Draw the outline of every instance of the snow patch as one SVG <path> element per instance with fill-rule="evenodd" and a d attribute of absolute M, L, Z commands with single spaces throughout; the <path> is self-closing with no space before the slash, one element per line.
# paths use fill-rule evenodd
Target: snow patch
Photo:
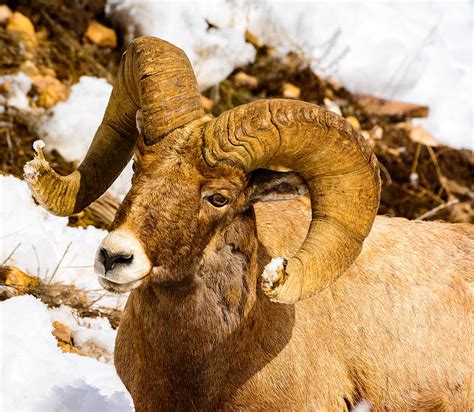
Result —
<path fill-rule="evenodd" d="M 70 95 L 67 100 L 59 103 L 52 108 L 50 116 L 46 117 L 40 127 L 40 133 L 44 134 L 45 141 L 56 149 L 69 161 L 79 160 L 83 159 L 88 149 L 94 135 L 102 120 L 108 100 L 112 91 L 112 87 L 105 79 L 83 76 L 78 83 L 72 86 Z"/>
<path fill-rule="evenodd" d="M 262 284 L 264 288 L 269 289 L 273 289 L 274 285 L 281 279 L 284 273 L 286 264 L 286 259 L 282 257 L 278 257 L 272 259 L 269 264 L 266 265 L 262 274 L 263 281 Z"/>
<path fill-rule="evenodd" d="M 366 399 L 363 399 L 357 403 L 351 410 L 351 412 L 370 412 L 371 410 L 371 403 L 370 401 Z"/>
<path fill-rule="evenodd" d="M 43 149 L 45 146 L 45 142 L 42 140 L 36 140 L 33 144 L 33 148 L 38 154 L 39 150 L 39 149 Z"/>
<path fill-rule="evenodd" d="M 118 295 L 106 293 L 100 285 L 93 268 L 96 249 L 102 239 L 107 235 L 106 231 L 91 226 L 86 229 L 68 227 L 68 218 L 51 215 L 41 207 L 35 204 L 29 192 L 26 182 L 11 176 L 0 176 L 0 220 L 2 228 L 0 238 L 0 262 L 4 261 L 16 247 L 15 253 L 3 264 L 15 266 L 31 275 L 37 276 L 48 282 L 54 275 L 54 281 L 71 284 L 90 292 L 96 299 L 99 292 L 103 297 L 97 304 L 113 308 L 123 308 L 128 294 Z"/>
<path fill-rule="evenodd" d="M 0 85 L 9 84 L 9 89 L 5 96 L 0 93 L 0 112 L 4 113 L 7 107 L 13 107 L 17 109 L 26 111 L 30 110 L 29 101 L 27 95 L 31 88 L 32 82 L 30 78 L 24 72 L 20 72 L 14 75 L 10 75 L 0 76 Z"/>
<path fill-rule="evenodd" d="M 9 411 L 19 410 L 40 411 L 132 411 L 132 400 L 117 375 L 113 366 L 90 358 L 69 353 L 63 353 L 57 346 L 57 342 L 52 333 L 52 321 L 46 305 L 32 296 L 13 297 L 0 303 L 0 316 L 2 327 L 0 331 L 0 352 L 2 356 L 2 395 L 0 399 L 0 410 Z"/>

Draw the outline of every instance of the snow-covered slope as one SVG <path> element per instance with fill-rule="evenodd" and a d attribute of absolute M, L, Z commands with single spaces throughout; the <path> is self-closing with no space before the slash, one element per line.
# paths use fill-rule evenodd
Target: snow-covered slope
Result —
<path fill-rule="evenodd" d="M 265 42 L 283 52 L 291 50 L 302 52 L 317 72 L 333 76 L 354 92 L 367 93 L 429 105 L 431 112 L 429 119 L 422 121 L 438 141 L 457 147 L 474 148 L 472 132 L 473 106 L 472 59 L 472 2 L 468 1 L 355 1 L 351 2 L 307 1 L 303 2 L 275 1 L 255 2 L 237 1 L 175 2 L 163 1 L 145 2 L 109 0 L 109 15 L 130 32 L 130 37 L 142 34 L 158 36 L 177 45 L 186 51 L 196 71 L 200 87 L 204 88 L 225 78 L 233 68 L 249 61 L 254 56 L 244 40 L 244 32 L 247 27 Z"/>
<path fill-rule="evenodd" d="M 0 304 L 0 331 L 1 383 L 0 410 L 7 412 L 23 411 L 28 412 L 67 412 L 71 411 L 78 412 L 127 412 L 133 410 L 131 398 L 116 373 L 113 365 L 87 357 L 69 353 L 64 353 L 57 346 L 57 342 L 52 333 L 52 322 L 56 318 L 42 302 L 31 296 L 23 296 L 8 299 Z"/>

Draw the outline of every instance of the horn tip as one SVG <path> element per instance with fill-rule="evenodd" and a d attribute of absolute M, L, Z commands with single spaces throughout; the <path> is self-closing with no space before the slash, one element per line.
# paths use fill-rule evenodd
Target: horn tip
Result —
<path fill-rule="evenodd" d="M 23 170 L 24 174 L 24 178 L 27 183 L 31 193 L 36 201 L 47 210 L 55 215 L 66 216 L 73 214 L 77 194 L 80 182 L 80 175 L 78 171 L 73 172 L 70 176 L 60 176 L 54 171 L 44 157 L 43 149 L 45 145 L 43 141 L 39 140 L 34 142 L 33 147 L 36 153 L 34 159 L 26 163 Z"/>

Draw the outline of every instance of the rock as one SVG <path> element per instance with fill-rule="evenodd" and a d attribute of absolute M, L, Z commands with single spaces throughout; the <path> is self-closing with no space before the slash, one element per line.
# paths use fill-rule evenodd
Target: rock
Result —
<path fill-rule="evenodd" d="M 361 128 L 360 124 L 358 120 L 355 116 L 348 116 L 346 119 L 356 130 L 360 130 Z"/>
<path fill-rule="evenodd" d="M 234 82 L 237 87 L 246 87 L 250 89 L 255 89 L 258 85 L 258 81 L 256 77 L 254 76 L 249 75 L 243 71 L 239 71 L 234 77 Z"/>
<path fill-rule="evenodd" d="M 32 77 L 37 75 L 40 73 L 39 70 L 35 64 L 31 60 L 27 60 L 23 62 L 20 67 L 20 71 L 24 72 L 27 76 Z"/>
<path fill-rule="evenodd" d="M 330 111 L 342 116 L 342 113 L 339 106 L 334 102 L 327 98 L 324 98 L 324 104 L 326 108 Z"/>
<path fill-rule="evenodd" d="M 409 136 L 412 141 L 423 144 L 423 145 L 435 147 L 439 146 L 439 145 L 433 137 L 423 126 L 419 125 L 415 126 L 413 126 L 411 131 L 409 132 Z"/>
<path fill-rule="evenodd" d="M 429 108 L 425 106 L 392 100 L 388 100 L 373 96 L 358 94 L 353 95 L 356 104 L 360 106 L 367 114 L 382 116 L 391 118 L 395 120 L 402 120 L 408 118 L 424 118 L 428 116 Z"/>
<path fill-rule="evenodd" d="M 103 25 L 96 21 L 91 21 L 85 33 L 85 37 L 94 44 L 100 47 L 108 47 L 115 48 L 117 45 L 117 36 L 114 30 Z"/>
<path fill-rule="evenodd" d="M 63 352 L 68 353 L 73 353 L 79 355 L 84 356 L 83 352 L 79 349 L 75 347 L 70 344 L 60 341 L 58 342 L 58 346 Z"/>
<path fill-rule="evenodd" d="M 381 126 L 377 125 L 375 125 L 370 131 L 370 135 L 372 139 L 377 140 L 378 140 L 382 139 L 383 135 L 383 130 Z"/>
<path fill-rule="evenodd" d="M 301 89 L 298 87 L 290 83 L 286 82 L 284 82 L 282 88 L 282 93 L 285 98 L 293 99 L 297 99 L 300 97 L 301 93 Z"/>
<path fill-rule="evenodd" d="M 30 19 L 21 13 L 19 12 L 14 12 L 11 17 L 7 25 L 7 31 L 19 33 L 23 39 L 25 43 L 27 48 L 31 51 L 35 49 L 37 45 L 37 41 L 34 27 Z"/>
<path fill-rule="evenodd" d="M 7 82 L 3 82 L 5 83 L 0 84 L 0 95 L 8 95 L 8 94 L 11 89 L 11 83 Z"/>
<path fill-rule="evenodd" d="M 56 338 L 59 342 L 63 342 L 67 344 L 72 345 L 72 332 L 71 328 L 58 321 L 54 321 L 53 324 L 53 329 L 52 333 Z"/>
<path fill-rule="evenodd" d="M 245 32 L 245 41 L 251 44 L 257 49 L 258 49 L 263 47 L 263 44 L 259 38 L 250 31 L 247 29 Z"/>
<path fill-rule="evenodd" d="M 0 26 L 4 26 L 8 24 L 13 14 L 10 8 L 6 5 L 0 5 Z"/>
<path fill-rule="evenodd" d="M 19 12 L 14 12 L 11 17 L 7 26 L 7 30 L 13 32 L 13 31 L 20 32 L 24 33 L 31 36 L 35 36 L 35 30 L 33 25 L 30 19 L 21 13 Z"/>
<path fill-rule="evenodd" d="M 13 288 L 14 295 L 21 295 L 28 292 L 28 288 L 34 287 L 40 284 L 40 280 L 25 273 L 19 269 L 15 267 L 11 266 L 0 266 L 0 283 Z"/>
<path fill-rule="evenodd" d="M 214 105 L 214 101 L 201 94 L 200 97 L 201 103 L 205 110 L 207 111 L 211 111 Z"/>
<path fill-rule="evenodd" d="M 67 99 L 68 95 L 68 90 L 66 86 L 62 84 L 59 80 L 49 75 L 37 75 L 32 77 L 32 84 L 34 89 L 38 95 L 38 99 L 36 102 L 38 106 L 48 109 L 50 108 L 60 101 Z"/>

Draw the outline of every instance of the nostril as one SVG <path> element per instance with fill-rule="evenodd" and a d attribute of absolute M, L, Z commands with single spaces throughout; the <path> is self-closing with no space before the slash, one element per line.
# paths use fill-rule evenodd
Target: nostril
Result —
<path fill-rule="evenodd" d="M 99 254 L 100 259 L 104 266 L 106 272 L 114 268 L 116 264 L 130 264 L 133 259 L 133 254 L 110 254 L 105 248 L 101 248 Z"/>

